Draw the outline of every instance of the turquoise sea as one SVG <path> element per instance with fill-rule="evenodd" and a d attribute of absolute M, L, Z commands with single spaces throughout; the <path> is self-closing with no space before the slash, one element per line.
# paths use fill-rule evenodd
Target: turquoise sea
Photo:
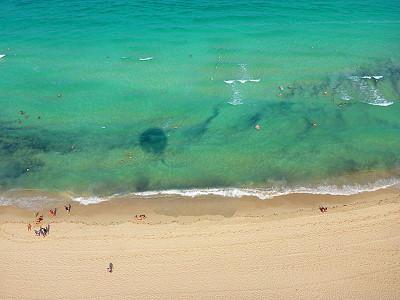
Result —
<path fill-rule="evenodd" d="M 45 192 L 68 193 L 76 197 L 106 197 L 111 195 L 172 190 L 190 195 L 210 192 L 230 195 L 255 194 L 261 197 L 286 192 L 304 190 L 311 192 L 347 193 L 394 183 L 400 178 L 400 1 L 342 0 L 329 1 L 301 0 L 292 1 L 226 0 L 163 1 L 93 0 L 2 0 L 0 12 L 0 55 L 0 92 L 0 202 L 9 203 L 7 196 L 12 192 L 31 189 Z"/>

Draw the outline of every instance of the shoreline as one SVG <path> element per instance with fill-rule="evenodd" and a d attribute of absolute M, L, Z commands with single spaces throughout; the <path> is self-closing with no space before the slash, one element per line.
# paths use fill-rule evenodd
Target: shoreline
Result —
<path fill-rule="evenodd" d="M 295 217 L 317 213 L 320 206 L 326 206 L 330 212 L 339 211 L 344 209 L 375 205 L 385 199 L 389 199 L 400 195 L 398 187 L 391 187 L 381 189 L 349 195 L 336 195 L 297 193 L 278 196 L 265 200 L 253 196 L 235 197 L 230 197 L 210 195 L 193 197 L 181 196 L 162 195 L 143 198 L 139 197 L 121 197 L 97 203 L 87 204 L 66 200 L 49 202 L 37 209 L 17 207 L 13 205 L 0 206 L 0 224 L 15 221 L 17 217 L 18 222 L 30 222 L 35 212 L 45 216 L 45 220 L 52 223 L 72 221 L 76 222 L 102 224 L 118 224 L 126 222 L 135 222 L 134 215 L 145 214 L 151 218 L 146 218 L 146 224 L 154 224 L 183 221 L 183 223 L 194 222 L 205 219 L 212 220 L 219 220 L 233 218 L 252 218 L 261 220 L 266 218 L 281 219 L 283 215 Z M 48 210 L 57 208 L 59 213 L 56 217 L 48 218 Z M 67 214 L 63 209 L 65 204 L 72 204 L 72 214 Z"/>
<path fill-rule="evenodd" d="M 211 196 L 191 198 L 185 197 L 166 197 L 132 200 L 120 199 L 89 205 L 73 204 L 69 215 L 59 203 L 57 217 L 50 217 L 47 208 L 39 212 L 45 217 L 42 225 L 33 225 L 33 230 L 51 223 L 51 231 L 47 237 L 39 237 L 27 229 L 27 224 L 35 220 L 35 211 L 9 206 L 0 206 L 0 252 L 3 262 L 0 299 L 116 299 L 211 299 L 398 299 L 400 295 L 398 281 L 400 274 L 400 193 L 395 187 L 348 196 L 293 194 L 262 201 L 254 197 L 232 198 Z M 134 219 L 135 214 L 145 214 L 147 218 L 141 222 Z M 112 275 L 106 269 L 110 261 L 115 266 Z M 321 213 L 319 206 L 327 207 L 327 212 Z"/>
<path fill-rule="evenodd" d="M 293 195 L 318 195 L 323 197 L 328 196 L 349 196 L 393 188 L 400 190 L 400 178 L 394 177 L 389 178 L 383 178 L 370 183 L 342 185 L 322 185 L 313 187 L 309 186 L 287 187 L 263 189 L 259 188 L 236 188 L 232 187 L 220 188 L 206 188 L 159 190 L 155 191 L 121 193 L 107 196 L 85 195 L 78 195 L 65 191 L 50 191 L 35 189 L 15 189 L 0 191 L 0 206 L 14 206 L 31 210 L 38 210 L 69 202 L 87 205 L 97 204 L 105 202 L 129 199 L 135 201 L 159 198 L 165 198 L 172 199 L 181 198 L 190 199 L 209 198 L 211 197 L 215 199 L 221 198 L 236 199 L 256 199 L 269 201 L 274 198 L 289 197 Z"/>

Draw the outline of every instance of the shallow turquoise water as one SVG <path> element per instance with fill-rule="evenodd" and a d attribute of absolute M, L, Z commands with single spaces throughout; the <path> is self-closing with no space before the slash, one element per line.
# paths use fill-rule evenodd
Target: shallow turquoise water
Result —
<path fill-rule="evenodd" d="M 400 175 L 400 1 L 394 1 L 256 1 L 154 1 L 146 3 L 139 1 L 26 1 L 4 0 L 0 12 L 0 54 L 7 55 L 0 60 L 0 184 L 3 191 L 16 188 L 67 191 L 78 194 L 101 195 L 153 190 L 224 187 L 261 188 L 363 183 Z M 258 123 L 262 130 L 254 129 Z"/>

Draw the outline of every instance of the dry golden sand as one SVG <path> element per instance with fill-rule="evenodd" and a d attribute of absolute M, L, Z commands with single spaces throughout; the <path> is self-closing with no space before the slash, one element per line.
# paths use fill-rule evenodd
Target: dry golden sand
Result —
<path fill-rule="evenodd" d="M 44 225 L 51 221 L 51 232 L 47 238 L 37 237 L 26 229 L 26 225 L 34 219 L 34 212 L 10 207 L 0 207 L 0 254 L 1 260 L 0 299 L 380 299 L 400 299 L 400 198 L 397 190 L 387 189 L 379 191 L 350 196 L 293 195 L 262 201 L 251 198 L 233 199 L 215 197 L 189 198 L 158 198 L 142 200 L 121 199 L 96 205 L 84 206 L 73 204 L 70 216 L 60 207 L 57 217 L 51 219 L 46 212 Z M 134 215 L 144 213 L 148 216 L 144 222 L 134 222 Z M 110 274 L 106 269 L 110 261 L 114 264 L 114 272 Z M 319 205 L 328 206 L 328 213 L 320 213 Z"/>

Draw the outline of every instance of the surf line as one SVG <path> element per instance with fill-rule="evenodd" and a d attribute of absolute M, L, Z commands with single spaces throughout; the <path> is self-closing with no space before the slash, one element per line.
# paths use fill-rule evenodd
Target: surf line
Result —
<path fill-rule="evenodd" d="M 140 61 L 147 61 L 152 60 L 155 58 L 153 57 L 146 57 L 144 58 L 139 58 Z"/>

